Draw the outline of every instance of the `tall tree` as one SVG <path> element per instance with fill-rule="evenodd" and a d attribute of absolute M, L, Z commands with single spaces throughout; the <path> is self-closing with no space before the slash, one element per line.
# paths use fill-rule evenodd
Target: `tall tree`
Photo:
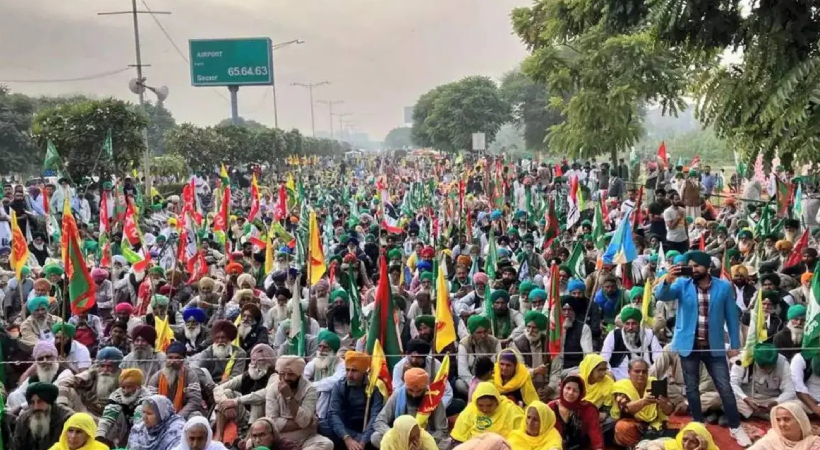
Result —
<path fill-rule="evenodd" d="M 390 131 L 385 138 L 384 144 L 387 148 L 400 149 L 413 146 L 412 133 L 411 128 L 405 127 L 400 127 L 390 130 Z"/>
<path fill-rule="evenodd" d="M 562 114 L 549 106 L 549 99 L 548 86 L 544 83 L 535 81 L 523 73 L 520 69 L 516 68 L 503 76 L 501 83 L 501 92 L 507 102 L 511 105 L 512 117 L 518 128 L 522 130 L 527 149 L 540 151 L 546 149 L 546 140 L 550 127 L 563 121 Z"/>
<path fill-rule="evenodd" d="M 166 151 L 165 137 L 168 132 L 176 126 L 176 121 L 171 112 L 167 109 L 163 103 L 153 103 L 149 101 L 144 104 L 145 112 L 147 116 L 148 120 L 147 137 L 148 135 L 148 146 L 153 155 L 164 155 Z"/>
<path fill-rule="evenodd" d="M 30 135 L 31 119 L 36 109 L 36 102 L 30 97 L 20 94 L 12 94 L 5 86 L 0 86 L 0 165 L 4 173 L 36 171 L 37 165 L 42 163 L 43 152 L 37 149 Z"/>

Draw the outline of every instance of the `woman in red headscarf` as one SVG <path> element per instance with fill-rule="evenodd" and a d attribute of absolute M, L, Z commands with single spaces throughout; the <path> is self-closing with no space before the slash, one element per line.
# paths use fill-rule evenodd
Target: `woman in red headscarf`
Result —
<path fill-rule="evenodd" d="M 559 390 L 559 398 L 550 402 L 549 406 L 555 414 L 556 418 L 555 428 L 563 438 L 563 450 L 570 450 L 589 449 L 596 450 L 604 450 L 604 440 L 599 421 L 598 408 L 584 399 L 586 390 L 583 379 L 578 376 L 572 375 L 562 379 Z"/>

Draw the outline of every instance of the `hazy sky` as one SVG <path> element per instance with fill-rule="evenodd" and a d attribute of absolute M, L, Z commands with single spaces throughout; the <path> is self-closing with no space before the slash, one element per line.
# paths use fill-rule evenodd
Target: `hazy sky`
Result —
<path fill-rule="evenodd" d="M 390 129 L 403 123 L 403 107 L 412 105 L 419 95 L 440 84 L 477 74 L 498 78 L 527 55 L 525 49 L 511 30 L 509 14 L 514 7 L 531 4 L 524 0 L 144 0 L 153 11 L 171 11 L 173 15 L 157 17 L 187 59 L 189 38 L 270 37 L 275 43 L 300 38 L 307 43 L 277 50 L 274 58 L 280 128 L 297 128 L 310 135 L 310 104 L 307 89 L 291 86 L 291 82 L 329 81 L 333 84 L 314 89 L 315 100 L 345 100 L 344 104 L 334 106 L 334 112 L 349 112 L 357 130 L 369 132 L 372 139 L 381 140 Z M 90 0 L 74 1 L 28 0 L 24 1 L 0 1 L 0 84 L 3 80 L 73 78 L 120 69 L 135 61 L 131 15 L 97 16 L 97 12 L 131 9 L 128 0 Z M 171 92 L 166 104 L 180 122 L 188 121 L 205 126 L 230 116 L 227 88 L 192 88 L 188 65 L 174 49 L 149 14 L 140 15 L 143 64 L 153 65 L 145 70 L 149 85 L 167 85 Z M 88 81 L 61 83 L 7 83 L 13 90 L 33 95 L 83 93 L 137 100 L 126 87 L 135 72 L 131 70 L 110 77 Z M 248 87 L 239 90 L 239 115 L 273 126 L 274 120 L 272 95 L 270 87 Z M 328 108 L 323 103 L 315 106 L 317 131 L 328 129 Z M 137 0 L 139 9 L 145 9 L 142 0 Z"/>

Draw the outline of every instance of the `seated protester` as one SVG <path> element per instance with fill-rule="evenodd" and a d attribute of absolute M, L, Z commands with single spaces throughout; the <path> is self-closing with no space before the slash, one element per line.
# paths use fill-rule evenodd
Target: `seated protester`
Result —
<path fill-rule="evenodd" d="M 511 348 L 515 348 L 522 356 L 526 365 L 530 371 L 533 385 L 540 399 L 548 400 L 556 390 L 549 386 L 550 376 L 550 370 L 549 366 L 550 358 L 546 334 L 548 318 L 541 311 L 530 310 L 524 316 L 526 327 L 524 335 L 513 340 Z"/>
<path fill-rule="evenodd" d="M 408 415 L 404 415 L 399 417 L 395 420 L 394 425 L 384 436 L 381 444 L 383 449 L 388 450 L 437 450 L 438 448 L 434 439 L 426 430 L 422 429 L 415 417 Z"/>
<path fill-rule="evenodd" d="M 626 304 L 622 307 L 620 312 L 623 312 L 624 309 L 631 307 L 642 311 L 642 304 L 644 293 L 644 287 L 640 286 L 633 286 L 627 293 L 627 298 L 629 303 Z M 623 327 L 623 322 L 620 317 L 620 313 L 615 319 L 614 323 L 616 327 Z M 648 320 L 652 320 L 652 310 L 649 315 Z M 650 310 L 652 309 L 650 304 Z"/>
<path fill-rule="evenodd" d="M 749 419 L 752 415 L 763 418 L 768 418 L 769 411 L 777 404 L 797 399 L 792 381 L 789 364 L 785 357 L 779 354 L 774 346 L 768 343 L 760 343 L 755 345 L 753 353 L 753 363 L 746 368 L 739 359 L 731 366 L 730 381 L 732 389 L 737 400 L 738 410 L 742 417 Z M 744 355 L 742 359 L 746 359 L 748 355 Z"/>
<path fill-rule="evenodd" d="M 392 385 L 394 390 L 401 388 L 404 384 L 404 378 L 406 371 L 410 368 L 419 368 L 425 371 L 428 375 L 430 379 L 434 379 L 442 363 L 430 355 L 431 350 L 431 346 L 428 342 L 417 339 L 409 341 L 405 350 L 406 354 L 393 368 L 392 378 Z M 445 383 L 446 388 L 442 399 L 442 403 L 445 408 L 450 408 L 453 398 L 453 392 L 450 383 Z M 447 417 L 458 412 L 448 410 Z M 463 409 L 463 402 L 461 406 Z"/>
<path fill-rule="evenodd" d="M 26 389 L 25 396 L 28 407 L 16 419 L 10 448 L 14 449 L 37 450 L 47 450 L 52 446 L 57 443 L 60 438 L 62 428 L 73 412 L 62 406 L 55 404 L 59 391 L 56 385 L 44 382 L 36 382 L 28 385 Z"/>
<path fill-rule="evenodd" d="M 130 335 L 134 328 L 143 324 L 142 320 L 138 317 L 134 316 L 134 307 L 129 303 L 122 302 L 117 304 L 114 308 L 115 317 L 115 321 L 122 321 L 127 323 L 127 334 Z M 104 335 L 110 337 L 112 322 L 107 325 L 104 330 Z"/>
<path fill-rule="evenodd" d="M 609 418 L 609 412 L 613 403 L 612 389 L 614 384 L 614 380 L 608 372 L 609 367 L 607 362 L 599 354 L 591 353 L 585 356 L 579 367 L 579 374 L 584 383 L 585 395 L 583 399 L 596 407 L 599 411 L 599 418 L 602 422 Z"/>
<path fill-rule="evenodd" d="M 619 312 L 618 308 L 623 302 L 623 298 L 625 294 L 622 289 L 618 288 L 618 283 L 616 278 L 610 274 L 605 277 L 601 286 L 594 295 L 594 302 L 598 305 L 602 312 L 602 322 L 606 324 L 613 324 Z"/>
<path fill-rule="evenodd" d="M 534 449 L 555 450 L 562 450 L 563 446 L 562 441 L 562 436 L 555 427 L 556 423 L 556 418 L 555 413 L 540 401 L 535 401 L 525 409 L 525 419 L 521 422 L 521 426 L 510 434 L 508 438 L 512 450 L 530 450 Z"/>
<path fill-rule="evenodd" d="M 462 297 L 461 298 L 456 306 L 456 311 L 463 320 L 471 315 L 482 313 L 484 308 L 484 298 L 486 285 L 489 283 L 489 278 L 484 272 L 477 272 L 473 274 L 472 281 L 474 286 L 473 290 Z"/>
<path fill-rule="evenodd" d="M 266 344 L 259 344 L 250 351 L 250 363 L 246 372 L 216 386 L 213 392 L 217 420 L 215 440 L 233 442 L 235 439 L 227 439 L 229 434 L 236 434 L 243 437 L 250 423 L 263 416 L 265 411 L 265 403 L 266 389 L 279 379 L 274 376 L 276 355 L 272 347 Z M 236 429 L 236 433 L 227 433 L 226 428 Z"/>
<path fill-rule="evenodd" d="M 317 337 L 318 347 L 314 357 L 305 367 L 304 378 L 311 382 L 318 392 L 317 414 L 321 420 L 327 412 L 327 407 L 330 400 L 331 391 L 338 380 L 343 379 L 346 370 L 343 359 L 338 356 L 341 341 L 337 335 L 327 330 L 321 330 Z"/>
<path fill-rule="evenodd" d="M 798 402 L 787 402 L 775 406 L 771 412 L 771 428 L 766 435 L 752 446 L 750 450 L 779 450 L 784 449 L 807 450 L 814 450 L 820 448 L 820 437 L 814 435 L 812 426 L 806 413 Z"/>
<path fill-rule="evenodd" d="M 690 410 L 686 396 L 685 385 L 680 354 L 671 350 L 671 345 L 667 344 L 660 355 L 650 367 L 649 376 L 661 380 L 666 379 L 668 397 L 674 408 L 676 413 L 685 414 Z M 721 402 L 713 381 L 704 364 L 700 363 L 699 390 L 702 411 L 706 414 L 707 423 L 717 424 L 721 415 Z"/>
<path fill-rule="evenodd" d="M 579 365 L 585 354 L 593 353 L 593 340 L 590 326 L 582 321 L 580 316 L 584 311 L 583 299 L 566 296 L 561 297 L 563 321 L 563 353 L 552 362 L 550 385 L 556 390 L 560 381 L 571 372 L 576 372 Z"/>
<path fill-rule="evenodd" d="M 184 326 L 175 331 L 175 340 L 185 345 L 186 349 L 186 356 L 192 356 L 202 351 L 208 346 L 208 342 L 210 338 L 210 330 L 207 326 L 203 326 L 207 323 L 207 316 L 205 310 L 197 307 L 186 307 L 183 311 Z"/>
<path fill-rule="evenodd" d="M 380 448 L 383 436 L 392 428 L 397 417 L 405 415 L 410 415 L 415 417 L 428 390 L 428 385 L 430 378 L 427 372 L 420 368 L 414 367 L 405 371 L 402 386 L 397 389 L 394 385 L 394 390 L 383 406 L 373 425 L 373 432 L 370 442 L 375 448 Z M 433 437 L 440 449 L 450 448 L 451 441 L 448 434 L 448 421 L 443 401 L 438 404 L 433 412 L 429 417 L 426 429 Z"/>
<path fill-rule="evenodd" d="M 353 346 L 353 340 L 350 336 L 350 311 L 349 296 L 347 292 L 342 289 L 335 289 L 329 297 L 331 302 L 328 306 L 326 314 L 327 325 L 327 329 L 337 334 L 342 341 L 342 346 L 348 348 Z"/>
<path fill-rule="evenodd" d="M 523 316 L 520 312 L 509 308 L 509 304 L 510 296 L 507 290 L 497 289 L 492 292 L 491 296 L 493 317 L 490 317 L 492 334 L 501 341 L 502 348 L 506 346 L 514 339 L 521 336 L 524 332 L 524 323 Z"/>
<path fill-rule="evenodd" d="M 48 298 L 41 296 L 37 296 L 26 301 L 26 308 L 30 315 L 20 324 L 20 332 L 19 345 L 23 351 L 31 351 L 40 340 L 49 340 L 53 337 L 52 326 L 62 321 L 59 317 L 48 313 L 49 302 Z"/>
<path fill-rule="evenodd" d="M 809 303 L 810 298 L 811 283 L 813 276 L 813 272 L 806 272 L 799 275 L 800 285 L 788 292 L 794 298 L 795 304 L 806 305 Z M 812 248 L 808 248 L 805 250 L 811 250 L 815 253 L 818 251 Z M 813 270 L 814 266 L 809 269 Z"/>
<path fill-rule="evenodd" d="M 26 402 L 26 393 L 29 385 L 39 382 L 47 383 L 56 385 L 60 380 L 67 378 L 72 377 L 72 372 L 65 363 L 59 361 L 57 349 L 50 341 L 41 341 L 34 347 L 33 356 L 35 362 L 21 377 L 22 381 L 18 387 L 8 395 L 7 409 L 14 410 L 28 406 Z"/>
<path fill-rule="evenodd" d="M 506 349 L 501 351 L 497 357 L 493 375 L 493 382 L 494 386 L 501 396 L 506 397 L 519 407 L 523 407 L 539 399 L 539 396 L 534 387 L 529 369 L 524 363 L 521 355 L 516 349 Z"/>
<path fill-rule="evenodd" d="M 228 320 L 220 320 L 215 322 L 211 328 L 211 332 L 213 340 L 211 345 L 201 352 L 189 359 L 192 369 L 203 369 L 195 371 L 207 387 L 212 389 L 212 385 L 227 381 L 245 371 L 247 360 L 247 353 L 241 348 L 231 343 L 237 338 L 238 332 L 236 326 Z M 207 374 L 209 379 L 202 380 L 203 374 Z"/>
<path fill-rule="evenodd" d="M 129 353 L 131 349 L 131 343 L 128 334 L 128 324 L 124 321 L 116 320 L 111 324 L 110 331 L 110 335 L 102 338 L 100 341 L 100 348 L 109 347 L 114 347 L 121 351 L 125 355 Z"/>
<path fill-rule="evenodd" d="M 210 425 L 207 419 L 201 416 L 194 416 L 187 421 L 183 427 L 182 440 L 173 450 L 226 450 L 226 448 L 222 443 L 215 439 Z"/>
<path fill-rule="evenodd" d="M 311 294 L 309 300 L 308 315 L 318 321 L 321 327 L 328 327 L 327 320 L 327 313 L 330 302 L 330 284 L 328 280 L 323 278 L 311 288 Z M 272 307 L 273 301 L 269 301 Z"/>
<path fill-rule="evenodd" d="M 119 388 L 112 393 L 99 420 L 96 439 L 105 443 L 111 448 L 124 447 L 127 443 L 130 431 L 138 417 L 142 414 L 141 410 L 143 401 L 151 395 L 147 388 L 142 386 L 143 376 L 139 369 L 125 369 L 120 372 L 119 379 Z"/>
<path fill-rule="evenodd" d="M 247 439 L 239 444 L 238 448 L 248 450 L 257 450 L 261 448 L 284 450 L 300 450 L 299 446 L 290 441 L 282 439 L 277 427 L 272 419 L 267 417 L 261 417 L 252 423 Z"/>
<path fill-rule="evenodd" d="M 239 341 L 239 345 L 247 354 L 258 344 L 270 344 L 268 329 L 264 327 L 262 319 L 262 313 L 258 305 L 251 303 L 246 303 L 241 310 L 241 322 L 238 327 Z"/>
<path fill-rule="evenodd" d="M 651 364 L 662 354 L 662 348 L 651 330 L 647 329 L 641 330 L 642 313 L 638 308 L 628 307 L 621 312 L 620 317 L 624 324 L 622 328 L 617 328 L 608 333 L 602 348 L 601 355 L 609 364 L 616 381 L 628 379 L 628 367 L 630 362 L 640 360 L 647 361 Z"/>
<path fill-rule="evenodd" d="M 61 354 L 66 354 L 65 362 L 72 371 L 76 373 L 91 366 L 91 359 L 89 349 L 84 345 L 74 340 L 76 328 L 73 324 L 69 323 L 59 322 L 52 325 L 52 332 L 55 346 Z"/>
<path fill-rule="evenodd" d="M 316 412 L 317 390 L 303 376 L 305 365 L 304 359 L 294 356 L 280 356 L 276 362 L 276 371 L 279 375 L 278 383 L 272 384 L 267 388 L 266 399 L 265 416 L 271 418 L 283 438 L 300 445 L 303 450 L 333 450 L 333 443 L 327 438 L 317 434 L 318 422 Z"/>
<path fill-rule="evenodd" d="M 274 338 L 274 343 L 273 347 L 278 355 L 299 355 L 298 344 L 299 346 L 299 336 L 289 337 L 291 323 L 289 318 L 281 322 Z M 305 354 L 314 354 L 317 350 L 318 345 L 316 336 L 321 329 L 316 328 L 316 334 L 312 333 L 310 329 L 305 337 Z"/>
<path fill-rule="evenodd" d="M 451 435 L 456 445 L 470 440 L 475 437 L 484 433 L 495 433 L 505 438 L 511 436 L 514 431 L 520 428 L 525 419 L 523 410 L 507 398 L 501 395 L 492 383 L 479 383 L 474 393 L 472 401 L 458 417 L 452 431 Z M 438 448 L 444 448 L 440 442 Z"/>
<path fill-rule="evenodd" d="M 289 317 L 288 304 L 293 297 L 292 291 L 284 287 L 279 287 L 272 292 L 268 292 L 274 295 L 271 295 L 273 303 L 266 315 L 264 325 L 270 330 L 279 330 L 281 322 L 285 321 Z M 286 279 L 286 272 L 283 273 L 282 278 Z M 274 341 L 274 348 L 278 344 Z M 331 302 L 333 299 L 333 295 L 331 295 Z"/>
<path fill-rule="evenodd" d="M 788 307 L 794 304 L 794 298 L 786 291 L 781 289 L 781 276 L 777 273 L 768 273 L 760 277 L 760 284 L 765 296 L 767 291 L 773 291 L 776 295 L 769 294 L 768 298 L 772 301 L 773 311 L 784 323 L 787 319 L 787 313 Z"/>
<path fill-rule="evenodd" d="M 98 345 L 102 336 L 102 322 L 101 318 L 87 311 L 72 316 L 68 322 L 76 327 L 74 340 L 88 348 L 91 354 L 95 354 L 99 348 Z"/>
<path fill-rule="evenodd" d="M 91 415 L 84 413 L 76 413 L 67 419 L 63 426 L 61 435 L 58 442 L 49 450 L 108 450 L 108 446 L 101 442 L 96 441 L 97 425 L 94 419 Z"/>
<path fill-rule="evenodd" d="M 474 370 L 475 375 L 469 386 L 468 398 L 468 403 L 471 401 L 473 392 L 479 383 L 484 382 L 492 382 L 495 364 L 494 365 L 493 360 L 485 356 L 481 356 L 476 359 L 473 370 Z"/>
<path fill-rule="evenodd" d="M 774 337 L 784 326 L 784 322 L 776 311 L 776 306 L 780 300 L 778 291 L 766 291 L 764 290 L 762 294 L 762 308 L 764 313 L 768 339 L 767 342 L 772 342 Z M 757 298 L 748 311 L 744 312 L 741 317 L 741 323 L 748 327 L 751 319 L 751 312 L 756 306 Z M 787 312 L 783 317 L 787 320 Z"/>
<path fill-rule="evenodd" d="M 283 347 L 290 339 L 289 334 L 291 320 L 288 318 L 278 323 L 278 327 L 275 332 L 272 346 L 275 348 Z M 308 335 L 315 339 L 321 329 L 318 323 L 315 319 L 308 317 L 307 328 L 308 326 Z M 312 345 L 316 346 L 315 341 Z M 315 350 L 314 346 L 313 350 Z"/>
<path fill-rule="evenodd" d="M 197 294 L 183 307 L 197 307 L 202 309 L 211 314 L 215 313 L 219 306 L 220 301 L 222 285 L 217 286 L 217 282 L 212 278 L 206 276 L 199 279 L 195 284 L 197 288 Z"/>
<path fill-rule="evenodd" d="M 787 361 L 791 361 L 792 357 L 799 352 L 802 346 L 806 312 L 806 307 L 801 304 L 795 304 L 790 307 L 787 314 L 788 321 L 785 327 L 773 336 L 772 342 L 781 355 L 785 356 Z"/>
<path fill-rule="evenodd" d="M 736 301 L 741 312 L 744 313 L 749 310 L 755 301 L 757 290 L 754 284 L 749 281 L 749 269 L 743 264 L 737 264 L 730 267 L 732 280 L 736 296 Z"/>
<path fill-rule="evenodd" d="M 682 429 L 678 433 L 674 439 L 668 438 L 664 438 L 651 441 L 644 441 L 637 447 L 642 450 L 719 450 L 715 443 L 711 434 L 704 425 L 697 422 L 690 422 Z"/>
<path fill-rule="evenodd" d="M 618 381 L 613 385 L 613 396 L 614 400 L 611 415 L 616 422 L 614 435 L 615 443 L 623 447 L 635 447 L 642 439 L 653 439 L 661 437 L 668 433 L 665 429 L 665 423 L 669 414 L 673 413 L 673 407 L 667 398 L 652 396 L 650 390 L 650 382 L 655 379 L 648 376 L 649 364 L 642 360 L 634 360 L 629 363 L 629 378 Z"/>
<path fill-rule="evenodd" d="M 547 293 L 543 289 L 534 287 L 528 292 L 527 297 L 529 310 L 539 311 L 543 311 L 546 303 L 547 297 Z"/>
<path fill-rule="evenodd" d="M 570 450 L 578 450 L 585 449 L 604 450 L 604 438 L 599 416 L 599 409 L 585 399 L 585 385 L 580 376 L 570 375 L 562 380 L 559 388 L 558 399 L 550 402 L 549 407 L 556 417 L 555 428 L 562 438 L 563 449 Z"/>
<path fill-rule="evenodd" d="M 188 419 L 194 415 L 202 413 L 202 394 L 198 374 L 186 364 L 186 348 L 181 342 L 173 342 L 166 350 L 166 366 L 151 376 L 146 386 L 151 393 L 164 396 L 172 401 L 175 413 L 184 419 Z"/>
<path fill-rule="evenodd" d="M 95 364 L 89 369 L 57 381 L 60 392 L 57 403 L 62 405 L 76 412 L 87 412 L 96 418 L 100 417 L 112 393 L 118 388 L 120 368 L 119 367 L 124 355 L 119 350 L 113 347 L 102 348 L 98 353 Z"/>
<path fill-rule="evenodd" d="M 467 394 L 473 384 L 475 377 L 475 369 L 476 361 L 486 355 L 495 355 L 501 352 L 501 346 L 500 341 L 489 333 L 490 327 L 490 319 L 481 315 L 472 315 L 467 321 L 467 327 L 470 334 L 459 341 L 457 356 L 458 378 L 455 384 L 457 392 L 462 395 Z"/>
<path fill-rule="evenodd" d="M 422 340 L 432 345 L 434 336 L 436 316 L 428 315 L 417 315 L 414 320 L 410 322 L 411 326 L 411 337 L 415 330 L 415 335 L 414 339 Z M 424 292 L 420 293 L 424 295 Z"/>
<path fill-rule="evenodd" d="M 518 295 L 516 299 L 514 299 L 518 306 L 518 310 L 524 314 L 529 311 L 533 310 L 532 305 L 529 298 L 529 294 L 537 287 L 533 282 L 529 280 L 525 280 L 520 283 L 518 287 Z M 513 304 L 513 300 L 511 300 L 511 304 Z"/>
<path fill-rule="evenodd" d="M 348 350 L 345 355 L 344 367 L 347 373 L 341 378 L 335 379 L 329 397 L 329 404 L 326 412 L 320 420 L 320 433 L 333 441 L 335 447 L 342 448 L 357 444 L 363 448 L 369 445 L 374 431 L 374 424 L 381 411 L 384 400 L 380 391 L 376 388 L 369 401 L 366 392 L 367 384 L 367 375 L 370 364 L 370 357 L 366 354 Z M 370 410 L 366 407 L 370 401 Z M 365 416 L 367 410 L 369 416 Z"/>
<path fill-rule="evenodd" d="M 577 319 L 588 325 L 592 334 L 593 348 L 600 349 L 603 340 L 602 331 L 602 311 L 600 306 L 595 302 L 591 302 L 586 296 L 586 286 L 583 280 L 579 279 L 571 279 L 568 283 L 568 293 L 575 300 L 573 304 L 577 306 L 573 310 L 577 310 L 575 315 Z M 542 294 L 544 301 L 548 298 L 545 291 L 541 290 Z"/>
<path fill-rule="evenodd" d="M 181 442 L 185 421 L 175 413 L 173 405 L 167 397 L 160 395 L 152 395 L 144 400 L 142 404 L 142 412 L 131 430 L 127 445 L 127 450 L 171 450 Z"/>
<path fill-rule="evenodd" d="M 133 329 L 131 335 L 133 346 L 133 350 L 124 357 L 120 367 L 121 369 L 134 368 L 140 369 L 143 374 L 143 377 L 150 380 L 152 376 L 166 366 L 166 354 L 156 351 L 154 348 L 157 337 L 157 333 L 154 328 L 146 325 L 140 325 Z"/>

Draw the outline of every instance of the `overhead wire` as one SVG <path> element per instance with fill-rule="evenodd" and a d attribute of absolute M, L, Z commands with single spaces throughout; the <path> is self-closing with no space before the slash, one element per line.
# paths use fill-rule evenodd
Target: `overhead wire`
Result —
<path fill-rule="evenodd" d="M 123 68 L 79 77 L 72 78 L 52 79 L 0 79 L 0 83 L 54 83 L 75 82 L 99 79 L 112 76 L 132 69 L 127 66 Z"/>

